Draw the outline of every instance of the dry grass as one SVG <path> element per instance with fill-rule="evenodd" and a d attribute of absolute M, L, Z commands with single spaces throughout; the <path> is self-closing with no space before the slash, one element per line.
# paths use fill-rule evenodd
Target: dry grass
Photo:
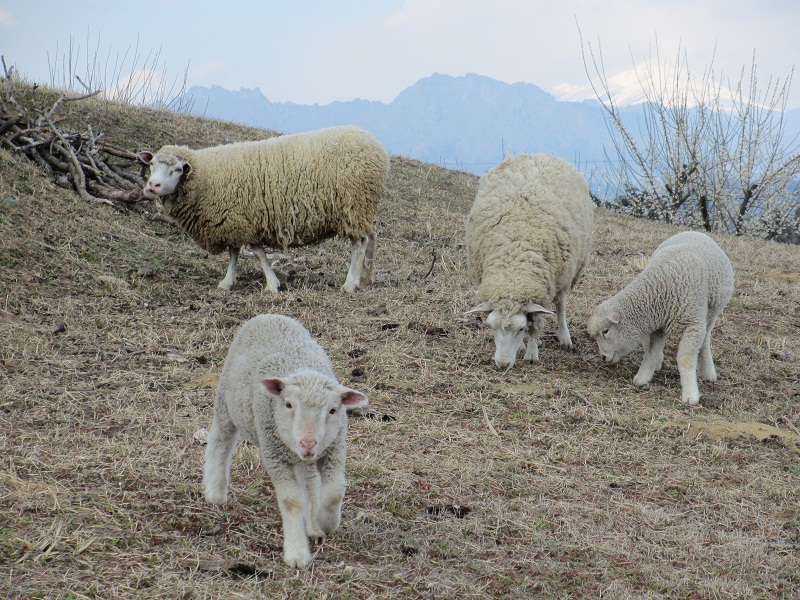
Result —
<path fill-rule="evenodd" d="M 338 291 L 347 270 L 347 243 L 337 240 L 282 256 L 276 270 L 288 288 L 276 299 L 264 295 L 257 260 L 243 260 L 237 289 L 229 295 L 214 288 L 224 274 L 225 256 L 209 256 L 168 225 L 87 204 L 50 184 L 33 168 L 0 150 L 0 595 L 11 598 L 730 598 L 793 598 L 800 587 L 800 456 L 788 437 L 800 427 L 800 346 L 800 248 L 718 236 L 736 269 L 737 288 L 713 338 L 720 382 L 701 386 L 701 405 L 692 411 L 679 404 L 680 388 L 672 342 L 664 369 L 645 390 L 632 386 L 637 355 L 612 368 L 602 363 L 583 327 L 593 306 L 628 282 L 671 228 L 599 211 L 593 262 L 569 301 L 575 352 L 561 350 L 552 334 L 544 340 L 541 364 L 500 373 L 492 367 L 492 337 L 479 320 L 462 316 L 475 297 L 464 271 L 463 222 L 477 187 L 475 177 L 396 157 L 380 215 L 375 286 L 349 297 Z M 321 546 L 310 571 L 287 570 L 281 559 L 281 526 L 272 491 L 252 447 L 241 446 L 234 464 L 231 503 L 223 508 L 206 505 L 199 492 L 203 451 L 193 434 L 210 423 L 213 387 L 233 335 L 244 320 L 263 311 L 290 314 L 305 323 L 327 350 L 342 381 L 366 392 L 382 419 L 352 419 L 349 436 L 348 487 L 342 528 Z M 186 117 L 98 106 L 88 114 L 76 103 L 69 118 L 101 124 L 117 144 L 139 149 L 175 140 L 197 146 L 261 136 L 266 132 Z M 710 437 L 703 432 L 721 423 L 760 423 L 778 428 L 783 437 Z M 233 561 L 255 566 L 255 576 L 236 575 L 221 568 Z"/>

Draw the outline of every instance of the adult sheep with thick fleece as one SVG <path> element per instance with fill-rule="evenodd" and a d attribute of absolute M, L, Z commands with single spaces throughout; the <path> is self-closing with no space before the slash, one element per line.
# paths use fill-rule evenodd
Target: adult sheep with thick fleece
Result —
<path fill-rule="evenodd" d="M 150 168 L 150 175 L 143 192 L 146 197 L 160 199 L 166 213 L 204 249 L 215 254 L 227 249 L 230 257 L 227 274 L 218 287 L 229 291 L 236 282 L 236 269 L 240 248 L 248 245 L 259 258 L 269 291 L 277 293 L 280 284 L 263 250 L 265 246 L 283 250 L 318 242 L 337 235 L 350 239 L 352 244 L 351 264 L 343 288 L 347 293 L 370 283 L 375 246 L 374 222 L 378 200 L 384 189 L 389 163 L 385 149 L 369 132 L 354 126 L 343 126 L 250 142 L 243 142 L 196 150 L 174 145 L 163 146 L 156 154 L 145 150 L 138 155 Z"/>
<path fill-rule="evenodd" d="M 523 361 L 539 362 L 539 342 L 546 315 L 554 313 L 545 306 L 555 305 L 558 324 L 557 335 L 562 347 L 573 348 L 566 317 L 566 301 L 568 293 L 579 277 L 588 259 L 594 225 L 594 208 L 585 178 L 567 161 L 545 154 L 512 156 L 482 176 L 466 225 L 466 243 L 468 270 L 471 278 L 478 286 L 477 296 L 480 303 L 468 312 L 485 312 L 496 343 L 495 363 L 498 368 L 511 368 L 527 332 L 529 339 Z"/>
<path fill-rule="evenodd" d="M 734 285 L 734 272 L 729 259 L 713 239 L 703 233 L 686 231 L 672 236 L 657 247 L 644 270 L 620 292 L 596 307 L 588 323 L 588 333 L 596 339 L 600 352 L 606 361 L 615 363 L 641 346 L 644 350 L 644 358 L 632 382 L 638 386 L 647 385 L 662 365 L 665 342 L 669 335 L 680 336 L 677 352 L 683 403 L 697 405 L 700 395 L 697 381 L 698 363 L 700 377 L 708 382 L 716 381 L 717 375 L 711 352 L 711 334 L 716 321 L 731 297 Z"/>
<path fill-rule="evenodd" d="M 339 384 L 327 355 L 302 324 L 292 318 L 280 315 L 267 314 L 253 317 L 241 327 L 230 347 L 217 388 L 213 420 L 206 447 L 203 484 L 205 500 L 214 503 L 225 503 L 227 499 L 231 462 L 241 435 L 259 449 L 262 462 L 274 486 L 283 523 L 284 541 L 284 561 L 291 567 L 305 568 L 312 560 L 308 538 L 320 539 L 336 530 L 341 522 L 341 508 L 345 490 L 347 411 L 353 408 L 366 406 L 368 401 L 364 394 Z"/>

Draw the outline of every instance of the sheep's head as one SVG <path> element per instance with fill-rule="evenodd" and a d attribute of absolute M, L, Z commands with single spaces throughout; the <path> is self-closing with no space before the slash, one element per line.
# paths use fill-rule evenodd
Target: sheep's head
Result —
<path fill-rule="evenodd" d="M 301 371 L 290 376 L 261 380 L 262 387 L 271 397 L 276 431 L 282 442 L 304 462 L 314 462 L 336 439 L 347 422 L 347 411 L 354 408 L 367 406 L 368 400 L 364 394 L 344 386 L 332 379 L 313 371 Z"/>
<path fill-rule="evenodd" d="M 189 162 L 181 159 L 172 152 L 161 151 L 155 155 L 149 151 L 143 151 L 138 154 L 141 161 L 150 166 L 150 176 L 143 190 L 143 195 L 148 198 L 157 199 L 175 193 L 179 187 L 184 177 L 191 173 L 192 167 Z"/>
<path fill-rule="evenodd" d="M 600 352 L 606 362 L 615 363 L 632 352 L 640 345 L 640 336 L 631 335 L 626 326 L 627 324 L 618 310 L 606 301 L 596 307 L 587 325 L 588 334 L 596 340 Z"/>
<path fill-rule="evenodd" d="M 482 302 L 465 313 L 489 313 L 485 321 L 492 331 L 495 340 L 496 348 L 494 358 L 496 366 L 500 369 L 509 369 L 514 365 L 518 351 L 524 344 L 524 336 L 532 320 L 538 315 L 553 314 L 553 312 L 535 303 L 530 302 L 522 304 L 514 303 L 513 307 L 505 306 L 496 306 L 491 302 Z"/>

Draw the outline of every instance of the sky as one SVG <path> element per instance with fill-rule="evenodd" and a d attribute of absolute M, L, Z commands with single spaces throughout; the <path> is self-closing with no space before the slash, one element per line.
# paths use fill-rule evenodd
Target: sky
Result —
<path fill-rule="evenodd" d="M 557 96 L 572 91 L 568 99 L 590 96 L 582 49 L 601 50 L 606 76 L 624 81 L 633 67 L 647 61 L 657 47 L 662 60 L 671 60 L 682 50 L 691 69 L 699 73 L 712 61 L 717 72 L 738 82 L 743 67 L 749 68 L 755 55 L 759 85 L 764 88 L 771 78 L 784 81 L 800 63 L 800 3 L 796 0 L 195 0 L 151 0 L 144 2 L 109 0 L 0 0 L 0 55 L 29 80 L 45 83 L 62 80 L 70 60 L 79 76 L 92 65 L 104 66 L 106 86 L 116 63 L 124 75 L 135 69 L 149 68 L 182 86 L 184 72 L 187 85 L 218 85 L 230 90 L 259 88 L 270 101 L 309 104 L 360 99 L 390 102 L 405 88 L 434 73 L 458 76 L 473 72 L 509 83 L 530 82 Z M 800 108 L 800 75 L 792 84 L 787 108 Z"/>

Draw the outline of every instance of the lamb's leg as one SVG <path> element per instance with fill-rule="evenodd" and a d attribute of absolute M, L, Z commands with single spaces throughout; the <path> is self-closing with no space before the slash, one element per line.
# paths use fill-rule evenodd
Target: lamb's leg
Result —
<path fill-rule="evenodd" d="M 663 362 L 663 352 L 666 340 L 666 337 L 663 331 L 657 331 L 650 334 L 647 340 L 643 343 L 644 357 L 638 371 L 633 380 L 634 385 L 639 386 L 645 386 L 651 381 L 654 374 L 661 369 Z"/>
<path fill-rule="evenodd" d="M 318 525 L 318 516 L 320 507 L 321 477 L 317 462 L 306 467 L 306 492 L 308 500 L 306 507 L 307 511 L 304 517 L 307 536 L 317 541 L 324 539 L 325 533 Z"/>
<path fill-rule="evenodd" d="M 698 354 L 704 342 L 706 334 L 705 328 L 690 328 L 685 330 L 678 346 L 677 359 L 681 382 L 682 393 L 681 398 L 683 402 L 689 405 L 697 405 L 700 395 L 697 380 L 697 370 Z"/>
<path fill-rule="evenodd" d="M 531 319 L 528 329 L 528 340 L 526 352 L 523 358 L 523 362 L 534 363 L 539 363 L 539 341 L 544 324 L 544 315 L 539 314 L 535 314 Z"/>
<path fill-rule="evenodd" d="M 207 502 L 221 504 L 226 502 L 227 498 L 231 464 L 236 446 L 239 440 L 239 431 L 230 419 L 225 408 L 220 408 L 222 402 L 218 400 L 215 406 L 213 422 L 207 440 L 205 455 L 203 484 L 204 496 Z"/>
<path fill-rule="evenodd" d="M 321 483 L 320 498 L 321 502 L 317 518 L 317 523 L 325 535 L 329 535 L 337 529 L 341 522 L 341 510 L 346 487 L 345 470 L 345 444 L 337 441 L 337 445 L 324 462 L 320 463 Z"/>
<path fill-rule="evenodd" d="M 277 294 L 280 286 L 280 282 L 271 267 L 267 259 L 267 258 L 262 246 L 251 245 L 250 247 L 259 260 L 266 279 L 266 289 L 273 294 Z"/>
<path fill-rule="evenodd" d="M 557 336 L 561 346 L 567 348 L 572 349 L 573 345 L 570 334 L 566 317 L 566 299 L 568 291 L 564 290 L 559 293 L 557 297 L 557 304 L 556 308 L 558 324 L 557 327 Z"/>
<path fill-rule="evenodd" d="M 698 361 L 699 373 L 700 378 L 706 381 L 713 382 L 717 381 L 717 375 L 713 359 L 711 348 L 711 335 L 717 317 L 713 317 L 708 325 L 703 343 L 701 347 Z"/>
<path fill-rule="evenodd" d="M 364 267 L 366 249 L 369 237 L 365 236 L 352 242 L 352 250 L 350 267 L 344 284 L 341 289 L 348 293 L 352 293 L 359 287 L 361 275 Z"/>
<path fill-rule="evenodd" d="M 225 278 L 218 284 L 218 287 L 225 290 L 230 291 L 236 282 L 236 271 L 239 254 L 239 248 L 228 247 L 229 255 L 229 263 Z"/>
<path fill-rule="evenodd" d="M 308 512 L 308 499 L 306 493 L 306 465 L 298 464 L 293 467 L 285 463 L 272 460 L 262 452 L 262 460 L 269 474 L 274 486 L 282 521 L 284 540 L 283 546 L 285 563 L 291 568 L 305 568 L 312 560 L 305 523 L 305 519 Z"/>
<path fill-rule="evenodd" d="M 360 285 L 365 286 L 369 285 L 372 281 L 373 268 L 374 264 L 374 257 L 376 246 L 376 236 L 375 232 L 371 232 L 367 237 L 368 239 L 366 247 L 364 260 L 361 272 Z"/>

